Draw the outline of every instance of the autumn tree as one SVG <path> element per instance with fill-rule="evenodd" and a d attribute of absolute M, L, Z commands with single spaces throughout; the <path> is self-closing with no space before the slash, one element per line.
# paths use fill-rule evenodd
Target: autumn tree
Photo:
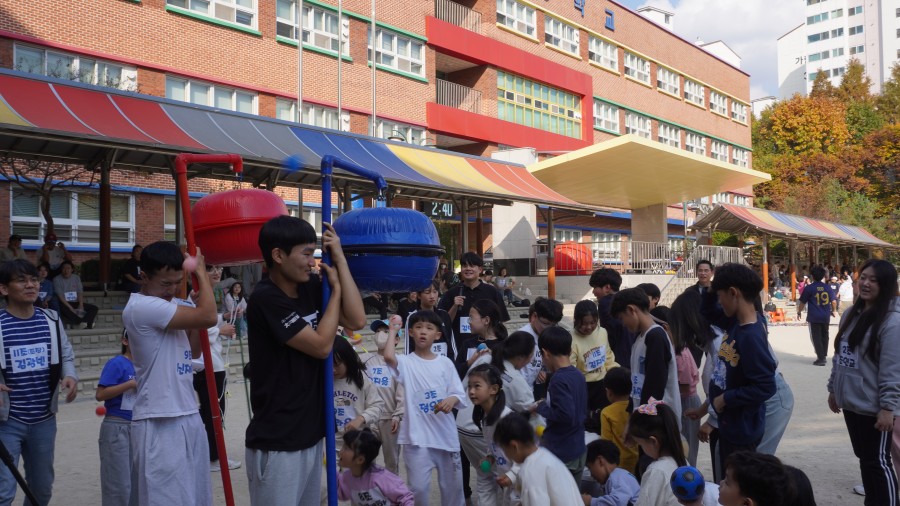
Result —
<path fill-rule="evenodd" d="M 772 112 L 766 127 L 759 132 L 762 142 L 771 141 L 776 154 L 808 155 L 818 153 L 833 154 L 842 149 L 851 137 L 846 124 L 846 108 L 840 103 L 834 100 L 822 97 L 804 97 L 796 96 L 791 99 L 780 103 Z"/>
<path fill-rule="evenodd" d="M 829 74 L 825 71 L 819 68 L 815 76 L 810 94 L 808 96 L 815 98 L 820 98 L 837 99 L 838 97 L 835 88 L 831 82 Z"/>
<path fill-rule="evenodd" d="M 887 121 L 892 124 L 900 124 L 900 63 L 895 63 L 891 69 L 891 77 L 883 84 L 882 91 L 876 102 L 879 110 Z"/>
<path fill-rule="evenodd" d="M 858 143 L 862 141 L 868 134 L 881 128 L 885 125 L 885 118 L 873 102 L 853 102 L 847 105 L 846 119 L 847 127 L 849 131 L 853 142 Z"/>
<path fill-rule="evenodd" d="M 871 79 L 866 75 L 864 66 L 857 58 L 853 58 L 848 61 L 847 69 L 841 80 L 840 84 L 836 90 L 837 98 L 846 104 L 861 102 L 871 103 L 874 97 L 871 93 L 872 83 Z"/>

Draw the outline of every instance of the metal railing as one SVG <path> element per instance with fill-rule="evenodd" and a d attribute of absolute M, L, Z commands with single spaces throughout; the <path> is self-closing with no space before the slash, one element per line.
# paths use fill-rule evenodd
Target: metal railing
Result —
<path fill-rule="evenodd" d="M 708 260 L 715 266 L 721 265 L 725 263 L 735 263 L 746 264 L 742 248 L 718 246 L 698 245 L 691 252 L 676 271 L 674 276 L 661 290 L 661 298 L 659 304 L 670 306 L 674 299 L 689 286 L 696 282 L 697 277 L 695 271 L 697 262 L 701 260 Z"/>
<path fill-rule="evenodd" d="M 481 33 L 481 14 L 465 6 L 449 0 L 435 0 L 435 16 L 439 19 L 479 34 Z"/>
<path fill-rule="evenodd" d="M 635 241 L 608 241 L 610 242 L 554 243 L 558 244 L 577 244 L 590 258 L 590 271 L 604 267 L 616 269 L 621 272 L 627 272 L 647 274 L 662 274 L 675 272 L 682 264 L 684 256 L 682 249 L 674 247 L 668 243 L 662 243 Z M 536 275 L 542 275 L 547 273 L 548 244 L 534 244 L 534 259 L 532 273 Z M 583 259 L 579 262 L 564 260 L 556 256 L 556 274 L 573 274 L 577 271 L 583 271 L 586 263 Z"/>
<path fill-rule="evenodd" d="M 437 79 L 436 94 L 436 100 L 438 104 L 460 109 L 477 114 L 481 114 L 481 106 L 482 94 L 480 91 L 442 79 Z"/>

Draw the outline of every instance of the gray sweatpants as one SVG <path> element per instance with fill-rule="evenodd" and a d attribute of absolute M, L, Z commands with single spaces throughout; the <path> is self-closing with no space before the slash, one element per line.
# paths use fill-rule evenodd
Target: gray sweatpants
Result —
<path fill-rule="evenodd" d="M 130 445 L 132 421 L 108 415 L 102 422 L 99 435 L 100 474 L 102 506 L 127 506 L 130 500 L 131 480 L 131 450 Z"/>
<path fill-rule="evenodd" d="M 306 506 L 320 504 L 320 482 L 322 478 L 322 460 L 324 440 L 314 446 L 303 450 L 292 452 L 266 451 L 247 448 L 245 452 L 245 466 L 248 478 L 250 501 L 251 505 L 262 506 Z"/>
<path fill-rule="evenodd" d="M 132 468 L 131 506 L 172 506 L 176 504 L 207 506 L 213 505 L 208 456 L 208 445 L 204 427 L 198 412 L 189 415 L 133 421 L 131 432 Z"/>

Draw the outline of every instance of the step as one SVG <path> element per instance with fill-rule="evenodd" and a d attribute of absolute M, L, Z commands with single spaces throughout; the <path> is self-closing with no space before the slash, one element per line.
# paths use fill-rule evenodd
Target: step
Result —
<path fill-rule="evenodd" d="M 101 309 L 124 309 L 125 305 L 130 297 L 130 293 L 123 291 L 108 291 L 104 293 L 103 291 L 84 291 L 85 302 L 96 305 Z"/>

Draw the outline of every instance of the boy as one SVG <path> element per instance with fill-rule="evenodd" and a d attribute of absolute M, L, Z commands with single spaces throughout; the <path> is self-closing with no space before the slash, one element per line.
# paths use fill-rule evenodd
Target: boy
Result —
<path fill-rule="evenodd" d="M 397 355 L 395 349 L 398 333 L 402 325 L 399 315 L 392 316 L 390 322 L 390 336 L 383 352 L 384 360 L 404 388 L 406 420 L 400 427 L 398 443 L 403 446 L 403 456 L 406 463 L 408 482 L 414 494 L 416 506 L 429 505 L 430 495 L 431 471 L 437 470 L 442 506 L 460 506 L 465 505 L 459 440 L 452 409 L 466 407 L 468 403 L 461 381 L 454 365 L 448 358 L 434 353 L 431 346 L 441 335 L 441 319 L 434 311 L 422 310 L 409 316 L 408 327 L 415 349 L 413 354 Z"/>
<path fill-rule="evenodd" d="M 323 413 L 325 409 L 324 382 L 325 359 L 329 357 L 339 322 L 347 329 L 360 329 L 366 324 L 362 300 L 349 272 L 339 239 L 329 223 L 322 235 L 322 249 L 331 252 L 333 268 L 323 263 L 319 267 L 333 288 L 327 308 L 322 314 L 322 279 L 310 273 L 315 266 L 316 233 L 312 225 L 296 217 L 280 216 L 267 221 L 260 230 L 258 243 L 270 276 L 256 284 L 247 309 L 250 361 L 255 372 L 250 391 L 253 416 L 246 430 L 246 465 L 251 505 L 306 505 L 319 503 L 325 428 Z"/>
<path fill-rule="evenodd" d="M 60 387 L 67 392 L 66 402 L 73 402 L 77 393 L 77 378 L 75 370 L 73 350 L 57 314 L 51 310 L 40 310 L 33 306 L 38 297 L 39 282 L 37 268 L 26 260 L 16 259 L 0 264 L 0 294 L 6 299 L 7 307 L 0 312 L 0 325 L 2 329 L 0 356 L 3 365 L 0 377 L 0 439 L 17 464 L 21 454 L 25 468 L 25 480 L 40 504 L 50 504 L 54 478 L 54 450 L 57 431 L 58 392 Z M 0 503 L 11 505 L 16 495 L 17 483 L 12 474 L 4 467 L 0 473 Z"/>
<path fill-rule="evenodd" d="M 681 405 L 674 350 L 665 330 L 655 322 L 649 312 L 649 298 L 642 290 L 635 288 L 623 290 L 615 294 L 611 306 L 611 312 L 613 316 L 620 319 L 627 330 L 637 335 L 630 359 L 632 378 L 632 389 L 631 396 L 633 408 L 647 403 L 651 397 L 662 400 L 674 410 L 680 426 L 681 412 Z"/>
<path fill-rule="evenodd" d="M 494 440 L 500 447 L 508 458 L 520 465 L 516 485 L 523 506 L 570 506 L 580 504 L 584 501 L 580 495 L 576 482 L 567 471 L 566 466 L 547 449 L 537 446 L 533 429 L 526 418 L 519 414 L 513 413 L 500 419 L 496 426 Z"/>
<path fill-rule="evenodd" d="M 630 415 L 629 407 L 631 388 L 631 374 L 629 369 L 624 367 L 616 367 L 608 371 L 605 380 L 606 395 L 611 405 L 603 409 L 600 414 L 601 434 L 601 439 L 612 441 L 619 450 L 621 468 L 633 474 L 638 460 L 638 452 L 635 445 L 629 445 L 625 443 L 627 427 Z"/>
<path fill-rule="evenodd" d="M 734 452 L 726 461 L 725 476 L 719 487 L 719 503 L 724 506 L 786 506 L 791 503 L 790 491 L 793 487 L 791 477 L 779 459 L 773 456 L 751 452 Z"/>
<path fill-rule="evenodd" d="M 650 283 L 642 283 L 634 287 L 641 290 L 646 293 L 650 300 L 650 308 L 651 312 L 655 307 L 656 308 L 661 298 L 661 292 L 659 288 L 656 284 Z"/>
<path fill-rule="evenodd" d="M 602 496 L 594 498 L 586 494 L 582 495 L 585 506 L 628 506 L 637 502 L 640 492 L 640 486 L 635 477 L 629 472 L 618 467 L 620 452 L 613 442 L 601 439 L 590 443 L 587 447 L 587 467 L 592 477 L 599 483 L 604 486 L 604 492 Z"/>
<path fill-rule="evenodd" d="M 729 263 L 720 266 L 711 285 L 727 318 L 736 318 L 736 323 L 723 338 L 711 378 L 709 396 L 711 407 L 717 415 L 719 431 L 718 447 L 720 468 L 730 454 L 742 450 L 755 451 L 762 438 L 765 427 L 765 402 L 776 392 L 775 377 L 776 364 L 768 345 L 766 328 L 753 304 L 763 287 L 761 278 L 750 268 L 739 264 Z"/>
<path fill-rule="evenodd" d="M 199 288 L 194 304 L 175 298 L 185 276 L 182 266 L 185 256 L 175 243 L 160 241 L 147 246 L 141 253 L 141 290 L 131 295 L 121 316 L 129 338 L 137 384 L 137 396 L 132 413 L 131 449 L 132 453 L 132 504 L 153 505 L 191 504 L 212 505 L 208 442 L 194 393 L 191 359 L 201 356 L 201 346 L 197 330 L 209 328 L 217 323 L 216 307 L 203 256 L 197 251 L 197 263 Z"/>
<path fill-rule="evenodd" d="M 377 348 L 377 353 L 366 360 L 365 364 L 366 368 L 365 373 L 377 388 L 378 394 L 384 402 L 384 408 L 380 418 L 376 424 L 376 431 L 380 438 L 382 443 L 385 467 L 394 474 L 399 474 L 399 458 L 400 448 L 398 444 L 398 433 L 404 414 L 404 392 L 403 388 L 392 375 L 384 359 L 384 351 L 390 338 L 389 333 L 389 323 L 383 320 L 375 320 L 370 327 L 375 334 L 374 340 Z M 394 347 L 399 343 L 399 336 L 395 337 Z"/>
<path fill-rule="evenodd" d="M 528 323 L 518 330 L 527 332 L 533 336 L 537 348 L 539 335 L 547 328 L 557 325 L 563 317 L 563 305 L 558 301 L 538 296 L 529 308 L 528 317 Z M 546 373 L 543 369 L 541 354 L 538 350 L 532 358 L 531 362 L 521 369 L 521 373 L 525 378 L 529 385 L 533 387 L 537 397 L 542 397 L 546 391 Z"/>
<path fill-rule="evenodd" d="M 548 386 L 546 398 L 538 402 L 533 409 L 548 421 L 542 437 L 542 444 L 566 465 L 577 483 L 582 476 L 585 462 L 584 423 L 587 411 L 587 385 L 583 374 L 570 363 L 572 336 L 562 327 L 549 327 L 540 334 L 538 345 L 545 367 L 552 375 Z"/>
<path fill-rule="evenodd" d="M 717 484 L 706 482 L 704 477 L 698 469 L 692 466 L 684 466 L 677 468 L 673 473 L 670 482 L 673 493 L 681 506 L 715 506 L 719 505 L 719 488 Z"/>
<path fill-rule="evenodd" d="M 621 274 L 610 268 L 601 268 L 593 272 L 590 278 L 589 283 L 593 291 L 593 295 L 597 298 L 600 324 L 607 331 L 610 344 L 618 361 L 622 362 L 631 357 L 631 351 L 635 338 L 634 334 L 626 329 L 619 318 L 610 312 L 613 297 L 620 289 L 622 281 Z"/>
<path fill-rule="evenodd" d="M 837 298 L 834 290 L 823 282 L 827 271 L 821 266 L 814 266 L 811 271 L 814 282 L 806 286 L 801 293 L 797 306 L 797 317 L 799 321 L 803 308 L 808 308 L 807 319 L 810 336 L 817 358 L 812 365 L 825 366 L 826 362 L 829 340 L 829 328 L 831 316 L 837 316 Z"/>

